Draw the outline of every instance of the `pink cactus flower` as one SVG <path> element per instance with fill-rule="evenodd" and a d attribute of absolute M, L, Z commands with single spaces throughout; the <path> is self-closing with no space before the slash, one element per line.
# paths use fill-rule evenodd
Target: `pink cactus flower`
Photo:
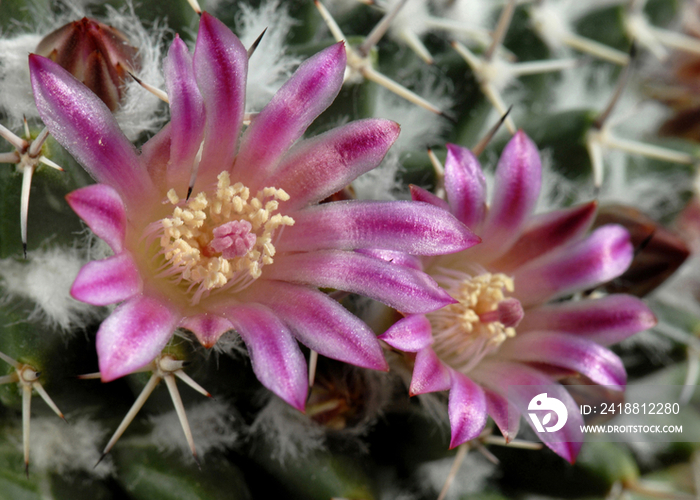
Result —
<path fill-rule="evenodd" d="M 445 168 L 445 188 L 448 202 L 413 185 L 412 197 L 449 210 L 484 239 L 481 245 L 451 255 L 409 260 L 405 263 L 428 273 L 459 302 L 425 315 L 408 314 L 379 338 L 398 350 L 416 353 L 410 391 L 411 395 L 449 390 L 448 412 L 452 431 L 451 448 L 479 436 L 490 415 L 508 441 L 516 436 L 521 414 L 525 414 L 537 388 L 528 386 L 557 385 L 557 395 L 568 408 L 569 420 L 562 432 L 540 435 L 552 450 L 572 462 L 580 449 L 580 413 L 572 397 L 557 381 L 558 375 L 582 374 L 595 384 L 618 386 L 621 390 L 627 381 L 622 361 L 605 347 L 657 324 L 654 316 L 643 302 L 632 296 L 616 294 L 598 298 L 571 299 L 572 295 L 620 276 L 630 264 L 634 253 L 627 230 L 618 225 L 605 225 L 586 235 L 596 212 L 596 202 L 545 214 L 532 216 L 541 186 L 541 163 L 536 145 L 520 130 L 504 149 L 495 174 L 495 188 L 490 205 L 486 204 L 486 184 L 479 162 L 469 150 L 449 144 Z"/>
<path fill-rule="evenodd" d="M 423 315 L 455 301 L 425 273 L 376 258 L 371 252 L 389 250 L 430 256 L 464 250 L 480 240 L 450 213 L 425 203 L 349 201 L 317 204 L 380 162 L 400 131 L 398 124 L 377 118 L 354 122 L 309 139 L 300 140 L 309 124 L 333 102 L 341 87 L 346 60 L 342 43 L 329 47 L 305 62 L 242 133 L 248 54 L 236 36 L 221 22 L 204 12 L 201 17 L 194 55 L 177 36 L 171 46 L 164 67 L 172 121 L 137 152 L 120 130 L 108 109 L 95 95 L 51 60 L 30 55 L 32 83 L 39 112 L 52 134 L 99 183 L 68 194 L 69 206 L 114 250 L 114 256 L 85 265 L 70 292 L 76 299 L 95 305 L 120 304 L 98 329 L 97 348 L 102 379 L 107 382 L 145 366 L 159 354 L 177 327 L 190 329 L 205 346 L 213 346 L 224 332 L 235 328 L 248 347 L 253 368 L 261 383 L 296 408 L 303 410 L 307 392 L 306 362 L 296 340 L 325 356 L 376 370 L 388 369 L 376 334 L 318 287 L 364 294 L 403 311 Z"/>

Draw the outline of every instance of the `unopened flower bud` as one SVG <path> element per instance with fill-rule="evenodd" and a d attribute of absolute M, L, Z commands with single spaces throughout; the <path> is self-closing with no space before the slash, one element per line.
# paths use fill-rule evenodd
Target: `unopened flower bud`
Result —
<path fill-rule="evenodd" d="M 94 92 L 113 112 L 118 108 L 124 93 L 123 87 L 129 73 L 139 69 L 140 63 L 136 48 L 131 45 L 125 35 L 117 29 L 85 16 L 83 19 L 70 23 L 54 31 L 43 38 L 36 48 L 36 53 L 49 58 L 64 68 Z"/>
<path fill-rule="evenodd" d="M 377 378 L 364 371 L 350 369 L 335 362 L 327 360 L 319 360 L 319 365 L 316 373 L 315 382 L 311 390 L 306 406 L 306 415 L 313 420 L 329 429 L 338 431 L 363 425 L 372 420 L 383 403 L 386 392 Z"/>
<path fill-rule="evenodd" d="M 640 297 L 646 295 L 659 286 L 677 270 L 689 255 L 690 251 L 682 239 L 641 212 L 631 207 L 622 205 L 608 205 L 600 208 L 594 225 L 596 227 L 611 223 L 621 224 L 630 232 L 632 243 L 635 249 L 635 256 L 628 270 L 618 278 L 604 285 L 605 289 L 611 293 L 629 293 Z"/>

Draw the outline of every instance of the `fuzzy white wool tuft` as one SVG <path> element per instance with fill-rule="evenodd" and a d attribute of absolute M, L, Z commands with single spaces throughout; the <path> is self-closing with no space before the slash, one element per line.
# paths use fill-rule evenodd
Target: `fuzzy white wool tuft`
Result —
<path fill-rule="evenodd" d="M 258 9 L 241 3 L 239 15 L 236 20 L 237 32 L 241 41 L 248 49 L 267 27 L 266 32 L 254 54 L 250 59 L 246 92 L 246 111 L 260 111 L 288 78 L 294 69 L 302 61 L 299 57 L 289 54 L 286 40 L 292 27 L 296 22 L 289 14 L 287 6 L 279 0 L 268 0 L 260 5 Z"/>
<path fill-rule="evenodd" d="M 86 473 L 99 478 L 103 478 L 114 474 L 115 469 L 110 457 L 107 457 L 95 466 L 101 455 L 101 449 L 107 430 L 100 425 L 96 419 L 90 416 L 68 416 L 69 421 L 68 425 L 52 414 L 46 417 L 32 418 L 31 423 L 30 446 L 30 453 L 31 467 L 48 472 L 56 473 L 60 475 L 78 472 Z M 21 440 L 17 439 L 17 447 L 21 450 Z"/>
<path fill-rule="evenodd" d="M 240 435 L 239 429 L 242 419 L 234 408 L 222 402 L 211 399 L 187 407 L 186 412 L 198 455 L 202 457 L 211 452 L 223 452 L 233 447 L 238 443 Z M 183 434 L 182 428 L 175 410 L 163 414 L 151 417 L 149 422 L 154 426 L 149 438 L 161 450 L 181 453 L 187 461 L 191 456 L 191 452 Z"/>
<path fill-rule="evenodd" d="M 249 433 L 257 437 L 262 437 L 272 446 L 271 457 L 283 464 L 288 460 L 294 461 L 303 458 L 311 452 L 325 449 L 325 429 L 276 396 L 270 395 L 269 401 L 257 415 L 249 429 Z"/>
<path fill-rule="evenodd" d="M 87 261 L 83 251 L 73 248 L 54 247 L 28 252 L 27 261 L 10 258 L 0 260 L 0 279 L 6 294 L 5 300 L 16 298 L 30 299 L 36 307 L 28 319 L 41 321 L 51 328 L 57 327 L 66 332 L 84 327 L 91 322 L 99 318 L 103 313 L 99 308 L 77 301 L 70 296 L 69 291 L 80 269 Z"/>
<path fill-rule="evenodd" d="M 469 451 L 444 500 L 455 500 L 461 498 L 465 495 L 474 494 L 483 490 L 487 481 L 494 473 L 496 466 L 485 459 L 482 455 L 475 451 Z M 454 457 L 446 458 L 426 463 L 418 469 L 417 474 L 420 479 L 419 482 L 428 494 L 435 494 L 440 492 L 447 478 L 454 461 Z"/>
<path fill-rule="evenodd" d="M 136 75 L 143 81 L 158 88 L 164 88 L 164 80 L 161 68 L 161 64 L 165 51 L 165 36 L 168 29 L 156 23 L 148 29 L 140 22 L 130 3 L 126 9 L 118 10 L 108 7 L 107 23 L 124 32 L 133 45 L 138 48 L 141 61 L 141 68 Z M 142 133 L 147 132 L 153 133 L 161 129 L 166 119 L 165 106 L 156 96 L 146 91 L 136 82 L 130 79 L 126 85 L 126 96 L 120 108 L 115 115 L 120 127 L 130 141 L 135 141 Z"/>

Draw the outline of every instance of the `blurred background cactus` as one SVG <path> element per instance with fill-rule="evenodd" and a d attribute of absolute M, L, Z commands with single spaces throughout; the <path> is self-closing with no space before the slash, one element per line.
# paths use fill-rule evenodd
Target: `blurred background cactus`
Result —
<path fill-rule="evenodd" d="M 199 17 L 188 1 L 1 0 L 0 5 L 0 251 L 0 382 L 0 499 L 177 499 L 260 498 L 435 499 L 446 484 L 446 498 L 696 498 L 700 493 L 700 455 L 697 442 L 647 446 L 618 443 L 586 443 L 575 466 L 530 441 L 506 446 L 490 434 L 457 451 L 449 451 L 449 425 L 442 393 L 408 398 L 409 367 L 403 357 L 387 351 L 391 372 L 382 374 L 320 358 L 304 415 L 259 385 L 239 336 L 229 331 L 210 351 L 201 347 L 187 331 L 178 332 L 155 365 L 108 384 L 78 376 L 97 372 L 94 334 L 109 310 L 75 301 L 67 292 L 82 265 L 110 251 L 81 222 L 63 199 L 66 194 L 93 181 L 43 129 L 32 95 L 26 56 L 31 52 L 46 55 L 73 73 L 106 103 L 127 135 L 139 147 L 168 121 L 168 106 L 156 95 L 163 88 L 162 59 L 176 33 L 192 47 Z M 700 371 L 700 213 L 696 172 L 700 123 L 700 4 L 692 0 L 521 0 L 292 0 L 201 0 L 198 6 L 219 18 L 249 47 L 265 32 L 250 60 L 246 112 L 257 113 L 303 60 L 339 39 L 345 39 L 348 58 L 345 84 L 334 104 L 307 130 L 307 137 L 358 118 L 379 117 L 398 121 L 402 133 L 380 166 L 359 178 L 333 199 L 409 199 L 410 183 L 440 193 L 447 141 L 478 150 L 488 176 L 512 131 L 523 128 L 542 151 L 544 168 L 540 211 L 598 199 L 598 225 L 616 221 L 631 231 L 637 257 L 627 274 L 590 293 L 621 291 L 643 297 L 660 320 L 658 326 L 615 346 L 630 375 L 630 388 L 643 383 L 685 385 L 684 401 L 700 401 L 694 390 Z M 336 297 L 380 334 L 397 319 L 395 312 L 375 302 L 348 294 Z M 479 142 L 510 108 L 505 124 L 488 144 Z M 456 454 L 468 451 L 457 473 L 448 478 Z M 700 414 L 682 424 L 700 429 Z M 128 417 L 129 427 L 118 427 L 132 407 L 141 409 Z M 123 434 L 116 444 L 108 440 L 118 428 Z"/>

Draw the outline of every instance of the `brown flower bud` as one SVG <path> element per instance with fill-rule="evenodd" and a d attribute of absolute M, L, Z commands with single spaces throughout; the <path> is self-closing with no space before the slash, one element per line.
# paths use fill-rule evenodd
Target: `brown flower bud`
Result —
<path fill-rule="evenodd" d="M 632 244 L 635 250 L 635 256 L 628 270 L 618 278 L 604 285 L 605 290 L 612 293 L 628 293 L 641 297 L 649 293 L 671 276 L 683 263 L 690 254 L 690 250 L 682 239 L 641 212 L 634 208 L 622 205 L 607 205 L 600 208 L 593 227 L 611 223 L 620 224 L 630 232 Z"/>
<path fill-rule="evenodd" d="M 313 420 L 331 430 L 341 430 L 354 427 L 373 418 L 374 414 L 381 404 L 382 392 L 376 385 L 374 378 L 362 370 L 347 367 L 339 363 L 324 358 L 320 358 L 315 378 L 315 382 L 310 392 L 306 407 L 306 415 Z"/>
<path fill-rule="evenodd" d="M 35 50 L 37 54 L 50 58 L 68 71 L 94 92 L 113 112 L 117 109 L 123 96 L 123 86 L 129 72 L 137 71 L 140 66 L 137 49 L 130 45 L 125 35 L 117 29 L 87 17 L 61 27 L 44 37 Z"/>

